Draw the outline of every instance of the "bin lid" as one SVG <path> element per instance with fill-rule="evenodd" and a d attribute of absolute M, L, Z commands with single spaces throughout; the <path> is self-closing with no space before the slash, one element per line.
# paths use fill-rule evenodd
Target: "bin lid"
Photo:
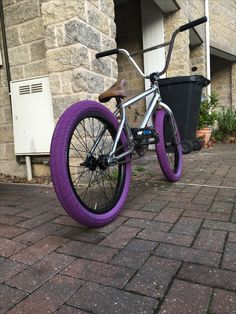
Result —
<path fill-rule="evenodd" d="M 190 76 L 179 76 L 167 78 L 161 79 L 158 80 L 159 86 L 171 85 L 176 84 L 195 83 L 202 85 L 202 87 L 206 87 L 210 82 L 210 80 L 201 75 L 192 75 Z"/>

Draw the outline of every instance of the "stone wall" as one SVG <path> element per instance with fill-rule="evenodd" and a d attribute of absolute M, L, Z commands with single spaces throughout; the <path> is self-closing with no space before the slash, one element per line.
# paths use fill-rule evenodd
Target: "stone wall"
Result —
<path fill-rule="evenodd" d="M 235 55 L 236 55 L 236 41 L 232 37 L 235 36 L 236 30 L 235 15 L 236 17 L 236 1 L 232 0 L 211 0 L 209 2 L 210 24 L 210 32 L 211 44 L 212 46 Z"/>
<path fill-rule="evenodd" d="M 117 35 L 116 39 L 118 47 L 126 49 L 131 53 L 137 51 L 142 50 L 142 26 L 141 19 L 140 2 L 135 0 L 130 1 L 130 2 L 117 6 L 115 11 L 116 15 Z M 140 93 L 144 90 L 144 79 L 140 77 L 137 71 L 129 61 L 126 56 L 122 55 L 118 55 L 118 66 L 119 78 L 125 79 L 127 83 L 126 87 L 127 93 L 127 99 L 128 99 Z M 145 101 L 141 100 L 135 105 L 128 108 L 127 113 L 128 118 L 130 123 L 134 126 L 138 126 L 141 119 L 145 110 Z M 143 59 L 142 55 L 138 55 L 134 58 L 140 68 L 143 70 Z M 128 23 L 124 23 L 124 21 L 128 21 Z"/>
<path fill-rule="evenodd" d="M 46 51 L 44 41 L 44 29 L 42 21 L 40 6 L 41 1 L 37 0 L 28 0 L 19 2 L 15 0 L 3 0 L 4 9 L 4 13 L 9 60 L 11 69 L 11 79 L 16 80 L 48 74 L 46 63 Z M 25 167 L 18 165 L 15 157 L 13 139 L 13 130 L 10 100 L 8 92 L 8 86 L 5 72 L 6 68 L 4 63 L 3 67 L 0 71 L 0 94 L 1 99 L 0 104 L 1 108 L 0 137 L 0 147 L 1 151 L 0 160 L 0 172 L 8 174 L 13 174 L 22 176 L 26 176 Z M 2 39 L 1 41 L 1 48 L 2 46 Z"/>
<path fill-rule="evenodd" d="M 235 61 L 232 65 L 231 70 L 231 74 L 232 90 L 232 94 L 231 92 L 232 100 L 232 109 L 233 107 L 236 111 L 236 63 Z"/>
<path fill-rule="evenodd" d="M 211 46 L 215 48 L 225 52 L 231 55 L 236 55 L 236 42 L 234 39 L 236 31 L 236 25 L 235 21 L 236 13 L 236 2 L 232 0 L 212 0 L 209 2 L 210 20 L 210 34 Z M 221 105 L 228 107 L 236 108 L 236 86 L 235 63 L 222 59 L 212 56 L 211 70 L 212 72 L 212 91 L 215 91 L 219 96 Z"/>
<path fill-rule="evenodd" d="M 56 120 L 70 103 L 83 99 L 97 99 L 98 94 L 111 86 L 118 74 L 116 59 L 112 57 L 96 60 L 94 53 L 116 47 L 115 37 L 116 27 L 114 20 L 114 4 L 112 0 L 72 0 L 68 1 L 58 0 L 45 1 L 41 0 L 5 0 L 3 2 L 11 75 L 13 80 L 23 79 L 45 75 L 49 75 L 53 101 L 54 112 Z M 17 164 L 14 152 L 12 118 L 5 71 L 5 66 L 0 71 L 0 115 L 1 119 L 0 126 L 0 147 L 1 151 L 0 162 L 0 172 L 8 174 L 14 174 L 22 176 L 26 176 L 25 167 Z M 48 167 L 40 165 L 34 167 L 34 175 L 49 174 Z"/>
<path fill-rule="evenodd" d="M 211 91 L 216 94 L 218 95 L 219 101 L 219 105 L 225 107 L 231 107 L 232 100 L 231 93 L 232 88 L 231 83 L 231 62 L 228 61 L 214 56 L 211 56 L 211 67 L 212 71 L 211 86 Z"/>
<path fill-rule="evenodd" d="M 12 80 L 24 79 L 36 76 L 47 75 L 48 73 L 46 63 L 46 54 L 44 34 L 44 30 L 41 12 L 41 0 L 27 0 L 22 2 L 12 1 L 5 1 L 6 3 L 4 10 L 7 40 L 10 66 L 11 66 L 11 72 Z"/>
<path fill-rule="evenodd" d="M 107 57 L 96 61 L 95 52 L 111 49 L 116 47 L 115 36 L 116 32 L 116 28 L 114 20 L 114 5 L 112 0 L 92 0 L 88 1 L 84 0 L 79 1 L 75 0 L 66 1 L 62 0 L 52 0 L 42 3 L 42 13 L 45 30 L 46 58 L 49 72 L 50 82 L 53 99 L 54 113 L 56 118 L 73 102 L 85 99 L 97 99 L 99 94 L 114 83 L 114 80 L 117 76 L 117 65 L 114 57 Z"/>
<path fill-rule="evenodd" d="M 189 37 L 188 32 L 182 32 L 177 35 L 170 62 L 167 74 L 168 77 L 186 75 L 189 73 L 190 67 L 190 62 L 189 41 Z M 168 14 L 164 15 L 165 38 L 165 42 L 169 41 L 171 37 L 173 32 L 175 31 L 177 27 L 189 22 L 188 21 L 188 0 L 179 0 L 178 3 L 181 9 L 175 12 Z"/>
<path fill-rule="evenodd" d="M 195 74 L 205 75 L 206 71 L 205 66 L 205 52 L 204 45 L 200 45 L 193 47 L 192 46 L 189 48 L 190 44 L 189 31 L 186 31 L 177 35 L 169 68 L 167 73 L 168 77 L 175 76 L 189 75 L 192 74 L 191 68 L 195 65 L 198 69 Z M 177 0 L 180 7 L 178 11 L 165 15 L 165 41 L 169 41 L 173 32 L 177 27 L 203 16 L 204 14 L 204 0 L 197 0 L 193 1 L 183 0 Z M 198 26 L 198 30 L 204 39 L 204 25 L 200 25 L 202 26 Z"/>

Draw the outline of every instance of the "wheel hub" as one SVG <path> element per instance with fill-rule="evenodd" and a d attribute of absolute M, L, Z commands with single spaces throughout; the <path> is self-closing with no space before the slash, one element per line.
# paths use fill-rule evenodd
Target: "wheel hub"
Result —
<path fill-rule="evenodd" d="M 102 155 L 97 158 L 96 158 L 93 155 L 89 156 L 88 156 L 84 162 L 79 165 L 86 167 L 91 171 L 95 171 L 98 166 L 100 168 L 98 169 L 105 170 L 108 166 L 108 160 L 107 156 L 103 155 Z"/>

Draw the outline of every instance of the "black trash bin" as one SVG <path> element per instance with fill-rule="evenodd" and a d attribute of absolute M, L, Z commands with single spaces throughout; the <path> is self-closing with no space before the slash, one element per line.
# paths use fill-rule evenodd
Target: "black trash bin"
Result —
<path fill-rule="evenodd" d="M 191 152 L 195 146 L 197 150 L 197 146 L 196 132 L 199 115 L 200 105 L 202 94 L 202 89 L 208 85 L 210 81 L 202 76 L 198 75 L 194 75 L 190 76 L 183 76 L 167 78 L 159 80 L 159 84 L 162 101 L 168 105 L 172 111 L 176 120 L 179 130 L 183 149 L 183 153 L 187 154 Z"/>

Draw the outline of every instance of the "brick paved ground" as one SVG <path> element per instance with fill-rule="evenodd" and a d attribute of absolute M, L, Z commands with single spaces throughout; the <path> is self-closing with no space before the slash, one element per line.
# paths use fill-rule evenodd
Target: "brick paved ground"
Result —
<path fill-rule="evenodd" d="M 134 166 L 134 174 L 132 186 L 126 206 L 122 213 L 111 225 L 98 229 L 87 229 L 74 222 L 62 209 L 56 199 L 52 188 L 36 186 L 12 185 L 0 184 L 0 313 L 58 313 L 62 314 L 103 313 L 107 314 L 116 313 L 156 313 L 231 314 L 236 312 L 236 145 L 218 145 L 213 149 L 185 156 L 185 167 L 183 179 L 177 184 L 171 184 L 164 181 L 153 154 Z"/>

